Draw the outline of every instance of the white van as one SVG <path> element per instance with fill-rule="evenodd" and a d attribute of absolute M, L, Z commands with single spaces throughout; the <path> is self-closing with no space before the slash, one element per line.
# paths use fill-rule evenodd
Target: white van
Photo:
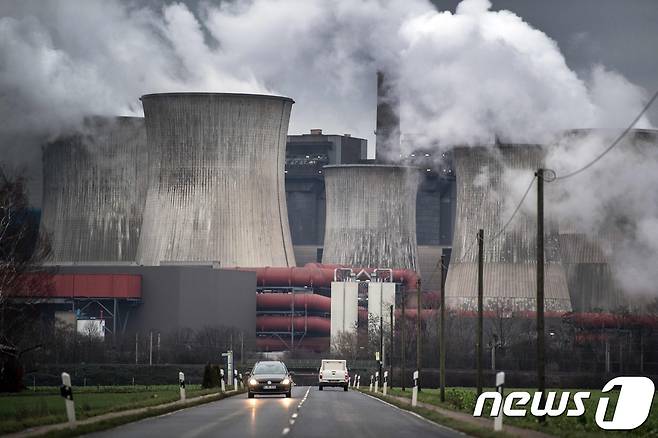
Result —
<path fill-rule="evenodd" d="M 321 361 L 321 366 L 319 370 L 319 390 L 323 390 L 323 387 L 331 386 L 336 387 L 343 387 L 344 391 L 348 391 L 349 372 L 348 371 L 345 360 L 326 359 Z"/>

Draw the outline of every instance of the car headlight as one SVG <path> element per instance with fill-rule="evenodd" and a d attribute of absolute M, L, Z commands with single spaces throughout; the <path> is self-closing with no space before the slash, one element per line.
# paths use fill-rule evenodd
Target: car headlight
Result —
<path fill-rule="evenodd" d="M 286 385 L 290 384 L 290 379 L 288 378 L 284 378 L 281 383 L 281 384 Z"/>
<path fill-rule="evenodd" d="M 258 382 L 255 378 L 251 378 L 249 381 L 249 385 L 254 386 L 258 384 Z"/>

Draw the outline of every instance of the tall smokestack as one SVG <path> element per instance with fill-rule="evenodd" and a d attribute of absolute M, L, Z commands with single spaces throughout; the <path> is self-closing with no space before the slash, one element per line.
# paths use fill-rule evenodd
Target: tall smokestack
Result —
<path fill-rule="evenodd" d="M 134 262 L 139 239 L 145 195 L 146 141 L 144 119 L 129 117 L 88 117 L 79 132 L 59 139 L 43 148 L 43 197 L 41 233 L 46 235 L 50 246 L 52 263 L 91 262 Z"/>
<path fill-rule="evenodd" d="M 342 264 L 352 266 L 382 268 L 407 268 L 417 270 L 416 215 L 416 197 L 419 180 L 418 168 L 386 165 L 337 165 L 325 167 L 326 203 L 326 221 L 323 256 L 323 263 Z"/>
<path fill-rule="evenodd" d="M 295 265 L 288 222 L 284 183 L 286 136 L 293 100 L 285 97 L 241 94 L 201 93 L 146 94 L 142 99 L 145 113 L 149 152 L 149 180 L 142 235 L 137 258 L 144 265 L 157 265 L 163 262 L 218 262 L 223 267 L 246 266 L 273 266 L 286 267 Z"/>
<path fill-rule="evenodd" d="M 399 107 L 399 96 L 395 86 L 390 77 L 379 71 L 377 74 L 377 104 L 376 127 L 376 162 L 381 163 L 388 163 L 399 162 L 400 154 L 400 130 Z"/>
<path fill-rule="evenodd" d="M 446 301 L 448 306 L 468 310 L 477 309 L 477 254 L 476 233 L 479 228 L 485 229 L 484 260 L 484 307 L 489 310 L 516 311 L 536 311 L 536 217 L 519 211 L 513 222 L 496 238 L 492 240 L 508 219 L 504 211 L 500 196 L 507 191 L 503 179 L 505 169 L 528 172 L 529 177 L 541 164 L 545 155 L 539 146 L 514 145 L 510 146 L 459 148 L 454 149 L 457 191 L 457 207 L 451 260 L 446 283 Z M 550 219 L 546 224 L 545 255 L 546 259 L 545 276 L 545 307 L 547 311 L 567 312 L 571 310 L 571 306 L 566 277 L 560 258 L 557 223 Z"/>

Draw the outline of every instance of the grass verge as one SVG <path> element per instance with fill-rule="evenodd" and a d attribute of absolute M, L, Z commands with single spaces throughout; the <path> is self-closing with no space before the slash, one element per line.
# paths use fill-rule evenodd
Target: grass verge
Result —
<path fill-rule="evenodd" d="M 604 433 L 606 437 L 625 437 L 630 434 L 634 436 L 658 436 L 658 397 L 654 397 L 651 411 L 648 419 L 642 426 L 630 432 L 618 431 L 605 431 L 599 428 L 594 418 L 599 399 L 603 396 L 602 391 L 588 390 L 590 394 L 590 398 L 584 401 L 586 413 L 579 417 L 568 417 L 564 414 L 557 417 L 548 417 L 544 423 L 539 423 L 537 419 L 529 414 L 525 417 L 506 417 L 503 423 L 526 429 L 530 429 L 557 436 L 571 438 L 593 438 L 602 436 Z M 439 390 L 426 388 L 419 392 L 418 401 L 434 405 L 443 408 L 465 413 L 472 414 L 477 397 L 474 388 L 446 388 L 446 402 L 441 402 L 439 396 Z M 608 420 L 616 405 L 619 391 L 613 391 L 604 395 L 610 397 L 610 404 L 606 418 Z M 411 390 L 402 391 L 398 388 L 391 388 L 388 394 L 411 399 Z M 580 390 L 557 390 L 555 405 L 563 392 L 573 393 Z M 534 393 L 534 389 L 505 388 L 505 393 L 520 390 Z M 575 407 L 572 399 L 569 400 L 568 409 L 572 409 Z M 490 403 L 488 403 L 483 413 L 488 414 L 490 410 Z M 493 391 L 493 388 L 484 388 L 484 391 Z"/>
<path fill-rule="evenodd" d="M 108 413 L 156 406 L 179 400 L 179 385 L 162 385 L 158 386 L 74 388 L 74 398 L 76 409 L 76 419 L 82 420 Z M 36 392 L 26 391 L 16 394 L 9 394 L 0 396 L 0 435 L 19 431 L 29 428 L 64 422 L 66 418 L 64 403 L 57 388 L 38 388 Z M 187 397 L 192 398 L 217 392 L 217 389 L 203 389 L 198 385 L 188 385 L 187 392 Z"/>

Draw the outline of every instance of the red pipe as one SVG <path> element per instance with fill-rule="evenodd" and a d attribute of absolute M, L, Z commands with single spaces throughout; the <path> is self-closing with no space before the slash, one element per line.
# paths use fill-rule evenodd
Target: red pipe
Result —
<path fill-rule="evenodd" d="M 331 298 L 316 294 L 308 294 L 302 293 L 298 294 L 278 293 L 260 293 L 256 295 L 257 310 L 267 310 L 271 309 L 284 310 L 289 310 L 292 308 L 293 296 L 294 298 L 294 307 L 299 310 L 306 309 L 309 311 L 315 311 L 330 312 L 331 308 Z"/>
<path fill-rule="evenodd" d="M 349 268 L 351 267 L 334 264 L 328 265 L 314 263 L 310 263 L 302 267 L 238 267 L 237 270 L 257 272 L 257 287 L 329 287 L 334 278 L 334 271 L 338 268 Z M 407 289 L 415 288 L 419 277 L 415 271 L 408 269 L 392 269 L 393 281 L 403 283 Z M 376 269 L 372 268 L 364 268 L 352 267 L 350 268 L 357 273 L 363 270 L 371 274 Z"/>
<path fill-rule="evenodd" d="M 319 333 L 329 336 L 331 323 L 329 318 L 314 316 L 296 316 L 294 319 L 294 330 L 297 332 L 304 332 L 306 329 L 308 332 Z M 257 318 L 257 331 L 267 331 L 290 332 L 293 320 L 290 316 L 279 316 L 259 315 Z"/>

